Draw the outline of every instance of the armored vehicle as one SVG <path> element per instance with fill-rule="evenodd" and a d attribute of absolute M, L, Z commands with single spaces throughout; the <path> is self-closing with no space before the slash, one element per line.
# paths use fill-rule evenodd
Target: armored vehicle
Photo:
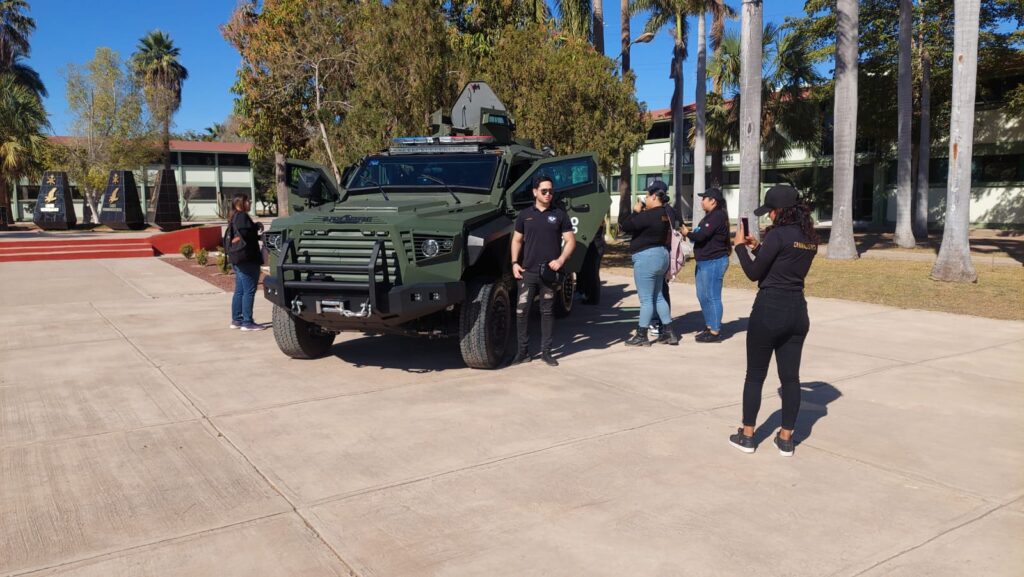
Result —
<path fill-rule="evenodd" d="M 346 170 L 338 183 L 326 169 L 308 162 L 286 161 L 291 216 L 275 219 L 263 237 L 271 258 L 263 295 L 273 303 L 273 332 L 279 348 L 292 358 L 314 358 L 326 354 L 338 332 L 349 331 L 457 338 L 464 362 L 472 368 L 498 368 L 513 347 L 516 288 L 511 271 L 510 245 L 516 214 L 533 203 L 532 183 L 541 174 L 553 178 L 557 202 L 570 216 L 577 242 L 556 295 L 556 315 L 570 314 L 578 291 L 592 305 L 599 300 L 603 221 L 611 201 L 601 182 L 594 154 L 559 156 L 514 137 L 515 124 L 488 84 L 473 81 L 464 88 L 449 116 L 438 111 L 431 116 L 433 136 L 395 138 L 390 149 L 367 156 Z"/>

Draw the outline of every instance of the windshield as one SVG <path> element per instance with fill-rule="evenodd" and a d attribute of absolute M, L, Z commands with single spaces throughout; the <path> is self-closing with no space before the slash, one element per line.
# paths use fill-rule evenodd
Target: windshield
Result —
<path fill-rule="evenodd" d="M 422 155 L 370 156 L 358 165 L 349 183 L 348 189 L 376 189 L 380 187 L 398 187 L 404 189 L 445 190 L 440 181 L 452 189 L 490 191 L 493 181 L 498 160 L 497 155 L 485 154 L 450 154 L 446 155 Z"/>

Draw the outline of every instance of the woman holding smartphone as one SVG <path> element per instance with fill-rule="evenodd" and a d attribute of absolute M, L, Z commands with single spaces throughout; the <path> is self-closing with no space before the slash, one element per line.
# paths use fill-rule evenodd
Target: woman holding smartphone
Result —
<path fill-rule="evenodd" d="M 817 251 L 818 240 L 808 206 L 800 203 L 798 191 L 787 185 L 776 185 L 767 191 L 763 205 L 753 211 L 758 216 L 769 215 L 773 223 L 767 230 L 761 242 L 738 228 L 734 242 L 739 261 L 748 278 L 758 283 L 759 288 L 749 320 L 746 345 L 747 367 L 743 391 L 742 427 L 730 439 L 730 443 L 743 452 L 752 453 L 757 449 L 753 437 L 762 396 L 762 390 L 772 355 L 775 355 L 781 386 L 782 412 L 781 427 L 773 442 L 783 456 L 792 456 L 795 448 L 792 436 L 801 403 L 799 368 L 804 341 L 809 329 L 807 306 L 803 291 L 804 282 Z"/>
<path fill-rule="evenodd" d="M 723 313 L 721 296 L 724 277 L 728 268 L 731 251 L 730 238 L 730 228 L 726 201 L 720 189 L 712 188 L 700 194 L 702 207 L 706 214 L 692 231 L 684 226 L 681 230 L 682 234 L 694 242 L 696 292 L 705 323 L 705 329 L 695 337 L 695 341 L 703 343 L 717 342 L 721 340 L 721 324 Z"/>

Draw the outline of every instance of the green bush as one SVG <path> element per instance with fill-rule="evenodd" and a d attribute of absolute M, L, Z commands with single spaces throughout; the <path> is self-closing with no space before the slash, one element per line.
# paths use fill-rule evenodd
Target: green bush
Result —
<path fill-rule="evenodd" d="M 195 252 L 194 246 L 190 243 L 186 243 L 181 246 L 179 250 L 182 255 L 187 259 L 191 259 Z"/>
<path fill-rule="evenodd" d="M 208 250 L 204 248 L 199 250 L 196 254 L 196 262 L 201 266 L 206 266 L 208 261 Z"/>
<path fill-rule="evenodd" d="M 221 273 L 226 275 L 231 274 L 233 271 L 225 251 L 221 250 L 217 259 L 217 266 Z"/>

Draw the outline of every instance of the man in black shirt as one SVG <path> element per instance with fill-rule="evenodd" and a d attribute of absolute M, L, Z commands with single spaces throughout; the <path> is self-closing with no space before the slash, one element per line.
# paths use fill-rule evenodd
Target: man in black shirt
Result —
<path fill-rule="evenodd" d="M 516 220 L 511 246 L 512 272 L 518 282 L 517 320 L 518 348 L 512 365 L 531 361 L 529 350 L 528 318 L 534 296 L 539 294 L 542 319 L 542 358 L 549 366 L 558 366 L 558 362 L 551 355 L 555 285 L 549 278 L 561 269 L 576 247 L 571 222 L 565 211 L 553 205 L 553 180 L 547 176 L 540 176 L 534 181 L 533 190 L 535 204 L 519 213 Z"/>

